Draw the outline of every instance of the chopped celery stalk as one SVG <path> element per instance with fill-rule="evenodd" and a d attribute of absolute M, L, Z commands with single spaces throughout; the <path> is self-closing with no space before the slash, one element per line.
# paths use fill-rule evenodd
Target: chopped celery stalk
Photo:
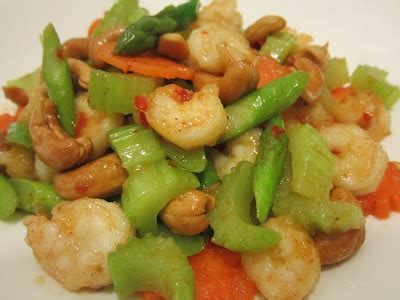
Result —
<path fill-rule="evenodd" d="M 69 67 L 66 60 L 59 55 L 59 51 L 61 44 L 57 33 L 53 25 L 49 23 L 46 27 L 43 33 L 43 49 L 42 72 L 44 81 L 46 84 L 48 93 L 51 100 L 55 103 L 62 127 L 68 135 L 73 136 L 75 123 L 75 98 L 72 80 Z"/>
<path fill-rule="evenodd" d="M 350 82 L 350 78 L 346 59 L 344 58 L 333 58 L 328 61 L 327 67 L 324 73 L 325 82 L 330 91 L 334 89 L 342 86 Z"/>
<path fill-rule="evenodd" d="M 191 172 L 198 173 L 202 172 L 206 168 L 207 161 L 204 148 L 196 150 L 184 150 L 168 142 L 162 141 L 161 143 L 164 150 L 168 158 L 175 162 L 179 166 Z"/>
<path fill-rule="evenodd" d="M 16 192 L 13 187 L 9 181 L 9 179 L 4 176 L 5 175 L 0 174 L 0 188 L 1 192 L 0 199 L 0 219 L 5 219 L 9 217 L 14 214 L 18 204 L 18 197 Z"/>
<path fill-rule="evenodd" d="M 184 236 L 176 234 L 170 231 L 163 223 L 159 224 L 159 232 L 160 236 L 172 238 L 177 246 L 181 249 L 182 253 L 186 255 L 187 256 L 191 256 L 201 252 L 203 250 L 204 246 L 204 240 L 203 236 L 199 235 L 189 236 Z"/>
<path fill-rule="evenodd" d="M 15 87 L 23 89 L 25 91 L 29 91 L 34 89 L 39 86 L 40 82 L 40 69 L 38 69 L 30 73 L 29 73 L 19 78 L 12 80 L 7 81 L 6 83 L 6 87 Z"/>
<path fill-rule="evenodd" d="M 281 116 L 277 116 L 270 120 L 267 127 L 261 136 L 259 152 L 254 168 L 254 177 L 253 186 L 255 194 L 257 217 L 261 224 L 266 221 L 274 200 L 278 186 L 282 178 L 285 163 L 288 150 L 288 137 L 285 131 L 285 127 L 284 122 Z"/>
<path fill-rule="evenodd" d="M 147 10 L 139 7 L 137 0 L 118 0 L 111 8 L 110 10 L 106 12 L 104 17 L 99 25 L 94 32 L 93 35 L 95 37 L 107 30 L 113 28 L 120 26 L 125 26 L 135 22 L 144 16 L 148 14 Z"/>
<path fill-rule="evenodd" d="M 31 150 L 33 149 L 28 126 L 27 124 L 16 122 L 10 125 L 8 129 L 6 137 L 6 141 L 12 144 L 18 145 L 22 146 Z"/>
<path fill-rule="evenodd" d="M 187 191 L 198 187 L 199 183 L 195 175 L 178 167 L 170 166 L 167 160 L 162 160 L 138 171 L 128 177 L 124 184 L 123 188 L 122 201 L 123 209 L 140 234 L 150 233 L 157 234 L 158 230 L 157 217 L 162 208 L 172 199 Z"/>
<path fill-rule="evenodd" d="M 206 152 L 207 163 L 204 170 L 199 174 L 197 176 L 200 182 L 200 186 L 202 190 L 206 189 L 216 183 L 219 182 L 219 179 L 212 161 L 211 162 L 210 156 L 208 152 Z"/>
<path fill-rule="evenodd" d="M 262 47 L 259 52 L 261 54 L 270 56 L 282 64 L 286 59 L 289 54 L 295 45 L 296 39 L 294 35 L 284 32 L 278 32 L 268 37 L 266 41 Z"/>
<path fill-rule="evenodd" d="M 294 192 L 291 187 L 292 176 L 291 171 L 290 159 L 288 159 L 286 164 L 283 178 L 279 187 L 278 192 L 273 205 L 273 211 L 275 215 L 290 215 L 309 232 L 312 234 L 317 230 L 329 234 L 342 232 L 346 232 L 353 229 L 359 229 L 364 225 L 365 221 L 361 208 L 350 203 L 340 202 L 332 202 L 329 198 L 323 199 L 308 198 Z"/>
<path fill-rule="evenodd" d="M 124 166 L 128 171 L 131 175 L 143 166 L 156 162 L 165 158 L 165 154 L 153 130 L 149 129 L 143 129 L 136 125 L 119 128 L 109 135 L 110 142 L 113 149 L 119 156 Z"/>
<path fill-rule="evenodd" d="M 316 199 L 327 199 L 332 186 L 332 182 L 334 175 L 334 159 L 326 142 L 312 126 L 307 125 L 294 125 L 290 127 L 288 131 L 289 143 L 289 149 L 292 159 L 292 170 L 293 174 L 292 187 L 293 191 L 305 197 Z"/>
<path fill-rule="evenodd" d="M 146 95 L 152 92 L 163 83 L 162 79 L 134 74 L 127 74 L 107 72 L 100 70 L 92 69 L 89 84 L 89 103 L 91 108 L 109 113 L 118 113 L 129 114 L 135 111 L 133 102 L 136 96 L 142 95 Z"/>
<path fill-rule="evenodd" d="M 254 225 L 251 220 L 250 213 L 251 204 L 254 196 L 252 187 L 253 181 L 253 166 L 250 162 L 242 161 L 232 172 L 223 179 L 222 185 L 217 196 L 216 206 L 213 212 L 209 216 L 210 225 L 214 231 L 214 235 L 212 239 L 214 243 L 236 252 L 255 252 L 262 251 L 277 244 L 280 239 L 279 235 L 275 232 L 265 227 Z"/>
<path fill-rule="evenodd" d="M 108 255 L 108 269 L 115 289 L 120 299 L 139 299 L 135 295 L 136 292 L 143 291 L 149 291 L 157 293 L 165 299 L 178 300 L 195 300 L 195 285 L 193 272 L 186 257 L 172 239 L 160 236 L 154 237 L 148 234 L 142 238 L 135 238 Z"/>
<path fill-rule="evenodd" d="M 14 188 L 16 192 L 19 199 L 18 208 L 26 212 L 35 213 L 45 213 L 50 215 L 52 210 L 54 206 L 61 202 L 63 199 L 58 196 L 55 192 L 53 186 L 44 183 L 23 179 L 11 179 L 10 182 Z"/>
<path fill-rule="evenodd" d="M 393 107 L 396 102 L 400 99 L 400 89 L 386 81 L 387 72 L 374 67 L 369 66 L 365 65 L 359 65 L 353 74 L 351 80 L 351 86 L 358 91 L 372 92 L 379 96 L 382 100 L 386 108 L 389 109 Z"/>

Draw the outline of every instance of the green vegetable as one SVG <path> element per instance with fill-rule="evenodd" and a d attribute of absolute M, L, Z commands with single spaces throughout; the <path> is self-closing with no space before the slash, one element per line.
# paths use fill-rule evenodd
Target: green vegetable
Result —
<path fill-rule="evenodd" d="M 291 162 L 289 158 L 286 164 L 283 178 L 279 187 L 278 192 L 273 205 L 273 213 L 276 215 L 290 215 L 309 232 L 313 235 L 317 230 L 328 234 L 344 232 L 354 229 L 359 229 L 364 225 L 365 221 L 361 208 L 353 204 L 342 202 L 334 202 L 327 198 L 323 199 L 309 198 L 303 196 L 297 193 L 293 192 L 292 187 Z"/>
<path fill-rule="evenodd" d="M 168 142 L 162 141 L 161 144 L 168 158 L 169 158 L 173 161 L 179 166 L 191 172 L 198 173 L 202 172 L 205 168 L 207 163 L 207 157 L 206 159 L 204 148 L 196 150 L 184 150 Z"/>
<path fill-rule="evenodd" d="M 129 174 L 132 174 L 145 165 L 152 164 L 165 158 L 165 154 L 157 138 L 152 129 L 144 129 L 137 125 L 129 125 L 117 129 L 110 133 L 109 137 L 113 150 L 117 153 L 121 160 L 124 167 L 128 170 Z"/>
<path fill-rule="evenodd" d="M 240 135 L 249 130 L 262 124 L 275 115 L 283 111 L 294 103 L 303 92 L 309 80 L 309 75 L 304 72 L 295 72 L 283 78 L 274 81 L 255 91 L 236 102 L 224 108 L 228 115 L 228 119 L 227 130 L 219 142 L 223 142 Z"/>
<path fill-rule="evenodd" d="M 277 189 L 282 177 L 288 149 L 288 138 L 284 128 L 285 128 L 283 119 L 279 116 L 273 118 L 269 121 L 268 126 L 263 133 L 260 139 L 260 144 L 259 153 L 254 168 L 254 176 L 253 187 L 256 201 L 257 217 L 260 223 L 264 223 L 267 218 L 276 194 Z"/>
<path fill-rule="evenodd" d="M 328 61 L 327 67 L 325 71 L 324 72 L 325 83 L 329 89 L 330 90 L 340 87 L 350 82 L 350 78 L 346 59 L 344 58 L 333 58 Z"/>
<path fill-rule="evenodd" d="M 172 239 L 159 236 L 155 237 L 148 234 L 143 238 L 135 238 L 108 255 L 108 268 L 113 282 L 114 288 L 120 299 L 139 299 L 133 293 L 143 291 L 150 291 L 155 292 L 166 299 L 175 300 L 188 300 L 195 299 L 195 285 L 193 272 L 186 257 Z"/>
<path fill-rule="evenodd" d="M 384 104 L 387 109 L 391 109 L 394 105 L 400 98 L 400 89 L 386 81 L 387 72 L 374 67 L 369 66 L 365 65 L 360 65 L 355 71 L 352 76 L 351 81 L 351 85 L 355 90 L 359 91 L 372 92 L 379 96 L 382 100 Z"/>
<path fill-rule="evenodd" d="M 19 199 L 18 208 L 26 212 L 33 213 L 44 212 L 49 215 L 54 206 L 61 202 L 63 199 L 58 196 L 55 192 L 53 186 L 44 183 L 23 179 L 14 179 L 10 179 L 11 184 L 15 190 Z"/>
<path fill-rule="evenodd" d="M 6 141 L 12 144 L 14 144 L 22 146 L 31 150 L 33 149 L 29 131 L 28 125 L 24 124 L 25 123 L 14 122 L 9 126 L 6 137 Z"/>
<path fill-rule="evenodd" d="M 223 180 L 221 188 L 217 196 L 216 207 L 209 217 L 211 227 L 214 231 L 214 235 L 212 239 L 214 243 L 236 252 L 245 252 L 250 251 L 255 252 L 264 250 L 277 244 L 280 239 L 277 233 L 264 227 L 255 225 L 251 222 L 250 213 L 250 206 L 254 196 L 252 188 L 253 178 L 253 165 L 249 162 L 243 161 L 234 169 L 231 174 L 226 176 Z"/>
<path fill-rule="evenodd" d="M 293 191 L 308 198 L 319 199 L 329 199 L 329 193 L 332 187 L 332 182 L 334 175 L 334 159 L 325 140 L 319 135 L 318 131 L 308 124 L 304 125 L 297 124 L 290 127 L 288 131 L 289 141 L 289 148 L 292 159 L 292 173 L 293 171 L 292 187 Z"/>
<path fill-rule="evenodd" d="M 122 203 L 124 211 L 133 223 L 140 234 L 150 233 L 157 234 L 158 232 L 157 217 L 162 208 L 172 199 L 187 191 L 198 187 L 199 183 L 195 175 L 180 168 L 171 166 L 167 160 L 162 160 L 140 170 L 128 177 L 123 186 Z"/>
<path fill-rule="evenodd" d="M 53 25 L 49 23 L 46 27 L 43 33 L 43 50 L 42 73 L 44 81 L 45 81 L 50 99 L 54 102 L 57 108 L 61 124 L 66 133 L 71 136 L 74 134 L 75 116 L 75 99 L 72 81 L 69 67 L 65 59 L 58 54 L 61 44 L 58 36 Z"/>
<path fill-rule="evenodd" d="M 135 22 L 144 16 L 148 15 L 147 10 L 139 7 L 137 0 L 118 0 L 112 7 L 109 11 L 106 12 L 104 17 L 99 25 L 93 33 L 93 37 L 95 37 L 107 30 L 115 27 L 128 25 Z"/>
<path fill-rule="evenodd" d="M 32 90 L 38 87 L 40 83 L 40 74 L 41 70 L 37 69 L 31 73 L 29 73 L 19 78 L 12 80 L 7 81 L 5 86 L 8 87 L 15 87 L 20 88 L 27 92 L 28 91 Z"/>
<path fill-rule="evenodd" d="M 296 43 L 296 37 L 286 32 L 278 32 L 268 37 L 259 52 L 261 54 L 270 56 L 282 64 L 290 53 Z"/>
<path fill-rule="evenodd" d="M 214 166 L 210 158 L 209 152 L 206 152 L 207 163 L 204 170 L 199 174 L 197 176 L 200 182 L 200 186 L 202 190 L 206 189 L 207 188 L 220 181 L 219 180 L 219 179 Z"/>
<path fill-rule="evenodd" d="M 163 224 L 159 224 L 159 235 L 168 238 L 168 237 L 172 238 L 176 245 L 181 249 L 182 253 L 186 255 L 187 256 L 191 256 L 201 252 L 203 250 L 204 246 L 204 238 L 200 235 L 188 236 L 184 236 L 176 234 L 172 232 Z"/>
<path fill-rule="evenodd" d="M 142 17 L 141 19 L 127 27 L 120 37 L 113 52 L 120 55 L 125 54 L 136 55 L 156 47 L 159 36 L 165 33 L 185 30 L 196 18 L 199 5 L 199 0 L 189 0 L 188 2 L 177 6 L 170 5 L 165 8 L 156 15 Z"/>
<path fill-rule="evenodd" d="M 158 78 L 149 77 L 136 74 L 127 74 L 106 72 L 104 71 L 92 69 L 89 84 L 89 103 L 91 108 L 109 113 L 118 113 L 129 114 L 135 111 L 134 100 L 136 96 L 143 95 L 147 95 L 163 84 L 163 80 Z"/>
<path fill-rule="evenodd" d="M 8 177 L 7 179 L 4 175 L 0 174 L 0 189 L 1 193 L 0 198 L 0 219 L 5 219 L 13 215 L 17 207 L 18 202 L 18 198 L 16 193 L 14 189 L 10 183 Z"/>

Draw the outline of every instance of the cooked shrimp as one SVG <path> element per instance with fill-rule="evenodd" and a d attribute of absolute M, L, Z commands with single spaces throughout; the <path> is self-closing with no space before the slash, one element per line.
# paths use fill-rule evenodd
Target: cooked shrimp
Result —
<path fill-rule="evenodd" d="M 372 140 L 368 134 L 362 129 L 356 125 L 352 124 L 337 124 L 320 129 L 320 134 L 325 138 L 335 158 L 335 176 L 333 182 L 334 186 L 341 187 L 349 190 L 356 195 L 366 195 L 374 192 L 378 186 L 382 178 L 387 167 L 388 157 L 385 151 L 379 144 Z"/>
<path fill-rule="evenodd" d="M 88 93 L 81 93 L 76 100 L 76 106 L 78 125 L 75 134 L 76 139 L 85 137 L 91 140 L 93 147 L 92 153 L 89 160 L 92 160 L 101 157 L 110 146 L 107 134 L 111 129 L 117 128 L 123 125 L 123 115 L 119 114 L 109 114 L 91 109 L 88 104 Z"/>
<path fill-rule="evenodd" d="M 232 31 L 240 32 L 242 27 L 242 18 L 240 14 L 237 10 L 237 5 L 236 0 L 214 0 L 208 5 L 203 7 L 199 13 L 197 19 L 196 24 L 197 28 L 210 23 L 215 23 L 222 27 Z"/>
<path fill-rule="evenodd" d="M 85 198 L 71 202 L 64 202 L 56 206 L 52 212 L 53 216 L 51 221 L 44 216 L 36 216 L 26 219 L 24 223 L 27 228 L 26 242 L 32 249 L 35 256 L 42 267 L 66 288 L 70 290 L 78 290 L 82 288 L 89 288 L 98 289 L 112 284 L 107 267 L 107 256 L 110 251 L 114 251 L 118 245 L 126 243 L 132 235 L 132 231 L 129 221 L 122 210 L 117 204 L 106 202 L 105 200 Z"/>
<path fill-rule="evenodd" d="M 35 154 L 34 163 L 34 168 L 36 172 L 37 176 L 40 181 L 45 183 L 52 184 L 54 176 L 58 173 L 58 170 L 54 168 L 48 166 L 36 155 Z"/>
<path fill-rule="evenodd" d="M 262 133 L 262 129 L 256 128 L 249 131 L 234 139 L 227 142 L 226 147 L 224 153 L 216 151 L 212 152 L 212 160 L 219 178 L 221 179 L 227 175 L 231 173 L 232 169 L 238 165 L 242 161 L 248 161 L 254 163 L 257 157 L 258 153 L 259 145 L 259 141 Z"/>
<path fill-rule="evenodd" d="M 149 95 L 148 102 L 148 109 L 146 113 L 147 120 L 153 129 L 170 142 L 184 149 L 188 150 L 206 146 L 213 146 L 226 130 L 227 116 L 225 111 L 218 96 L 218 87 L 215 85 L 207 85 L 199 92 L 193 93 L 178 86 L 171 84 L 157 89 L 156 91 Z"/>
<path fill-rule="evenodd" d="M 246 272 L 250 278 L 255 283 L 259 290 L 268 300 L 283 299 L 302 299 L 312 291 L 319 278 L 320 272 L 320 263 L 318 251 L 312 239 L 297 225 L 291 220 L 284 217 L 273 218 L 268 220 L 265 226 L 278 232 L 282 238 L 278 246 L 261 253 L 246 253 L 242 255 L 242 264 Z"/>
<path fill-rule="evenodd" d="M 207 72 L 215 74 L 224 74 L 229 65 L 221 52 L 220 46 L 226 48 L 233 60 L 234 61 L 245 61 L 254 62 L 256 57 L 248 42 L 244 36 L 240 33 L 226 29 L 214 23 L 210 23 L 192 31 L 187 41 L 190 53 L 189 63 L 199 66 L 202 69 Z"/>

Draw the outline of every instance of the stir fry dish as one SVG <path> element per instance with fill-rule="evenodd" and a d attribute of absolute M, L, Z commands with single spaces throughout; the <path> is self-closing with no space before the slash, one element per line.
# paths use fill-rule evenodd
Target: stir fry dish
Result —
<path fill-rule="evenodd" d="M 4 95 L 18 107 L 15 115 L 0 114 L 0 219 L 7 219 L 17 210 L 25 212 L 26 242 L 42 268 L 68 290 L 99 289 L 112 285 L 120 299 L 204 300 L 209 299 L 301 299 L 311 294 L 319 279 L 322 266 L 344 262 L 357 254 L 367 235 L 365 216 L 387 218 L 392 211 L 400 211 L 400 164 L 391 161 L 379 142 L 390 133 L 390 110 L 400 97 L 400 89 L 387 81 L 387 71 L 361 64 L 350 76 L 345 58 L 332 57 L 327 45 L 315 45 L 311 37 L 287 26 L 285 18 L 268 14 L 244 29 L 235 0 L 216 0 L 201 8 L 198 0 L 191 0 L 176 6 L 170 4 L 152 16 L 134 0 L 117 0 L 101 19 L 93 21 L 87 36 L 66 40 L 62 44 L 53 24 L 46 25 L 42 34 L 43 60 L 38 69 L 3 86 Z"/>

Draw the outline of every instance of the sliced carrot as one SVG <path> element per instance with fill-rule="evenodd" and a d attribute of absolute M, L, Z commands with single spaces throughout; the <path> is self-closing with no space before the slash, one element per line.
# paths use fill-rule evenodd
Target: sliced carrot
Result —
<path fill-rule="evenodd" d="M 241 255 L 223 248 L 215 245 L 209 242 L 201 253 L 193 256 L 189 257 L 189 262 L 193 269 L 196 282 L 196 300 L 218 300 L 222 299 L 233 300 L 252 300 L 257 292 L 256 286 L 249 278 L 241 266 Z"/>
<path fill-rule="evenodd" d="M 115 43 L 108 43 L 103 46 L 99 52 L 98 57 L 105 62 L 121 70 L 126 73 L 129 71 L 148 76 L 159 77 L 169 79 L 179 78 L 189 80 L 193 78 L 194 73 L 194 69 L 165 58 L 147 53 L 136 56 L 121 56 L 113 55 L 111 51 L 115 48 Z"/>
<path fill-rule="evenodd" d="M 262 87 L 263 86 L 276 79 L 278 79 L 287 75 L 291 73 L 291 71 L 288 67 L 280 65 L 276 60 L 271 57 L 267 56 L 260 56 L 256 65 L 260 75 L 260 80 L 258 84 L 258 88 Z"/>
<path fill-rule="evenodd" d="M 395 211 L 400 212 L 400 167 L 398 163 L 393 162 L 389 162 L 388 167 L 381 182 L 376 191 L 372 194 L 364 196 L 358 198 L 361 204 L 365 215 L 373 215 L 380 219 L 385 219 L 389 217 L 391 211 Z"/>
<path fill-rule="evenodd" d="M 355 93 L 354 89 L 350 87 L 339 87 L 331 91 L 332 94 L 335 99 L 340 102 L 346 98 L 346 97 L 351 95 Z"/>
<path fill-rule="evenodd" d="M 142 300 L 162 300 L 165 298 L 163 298 L 157 294 L 152 292 L 139 292 L 135 294 L 137 295 L 136 296 Z"/>
<path fill-rule="evenodd" d="M 8 113 L 5 113 L 0 115 L 0 135 L 5 135 L 7 132 L 9 127 L 12 123 L 16 121 L 16 117 Z"/>
<path fill-rule="evenodd" d="M 91 24 L 88 29 L 88 36 L 90 37 L 94 32 L 100 24 L 102 22 L 102 18 L 98 18 L 94 20 Z"/>

